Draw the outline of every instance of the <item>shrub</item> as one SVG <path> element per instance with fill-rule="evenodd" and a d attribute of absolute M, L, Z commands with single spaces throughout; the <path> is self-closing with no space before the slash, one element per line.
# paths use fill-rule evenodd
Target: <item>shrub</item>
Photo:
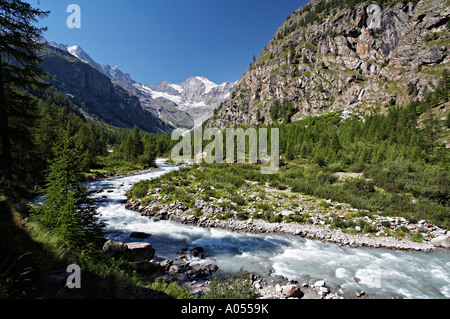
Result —
<path fill-rule="evenodd" d="M 144 198 L 147 194 L 150 187 L 150 181 L 142 181 L 134 185 L 131 191 L 131 196 L 134 198 Z"/>
<path fill-rule="evenodd" d="M 192 299 L 190 295 L 189 291 L 186 290 L 182 288 L 175 282 L 168 283 L 163 279 L 157 279 L 148 287 L 150 288 L 159 291 L 161 291 L 176 299 Z"/>
<path fill-rule="evenodd" d="M 423 240 L 423 236 L 421 232 L 417 231 L 410 233 L 411 239 L 412 241 L 417 242 L 422 242 Z"/>
<path fill-rule="evenodd" d="M 224 279 L 220 279 L 216 273 L 211 279 L 210 290 L 204 295 L 204 299 L 255 299 L 259 297 L 258 293 L 252 284 L 252 282 L 250 274 L 243 271 L 242 267 L 240 271 L 233 275 L 227 275 Z"/>
<path fill-rule="evenodd" d="M 235 203 L 239 206 L 242 206 L 246 204 L 245 198 L 240 195 L 236 194 L 235 194 L 230 197 L 230 200 Z"/>

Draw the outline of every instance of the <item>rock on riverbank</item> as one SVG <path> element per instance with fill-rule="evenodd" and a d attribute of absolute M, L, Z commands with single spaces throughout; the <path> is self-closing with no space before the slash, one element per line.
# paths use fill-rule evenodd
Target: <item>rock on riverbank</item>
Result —
<path fill-rule="evenodd" d="M 148 281 L 160 280 L 164 280 L 168 283 L 175 281 L 189 291 L 192 296 L 201 296 L 206 293 L 209 289 L 211 277 L 220 270 L 217 265 L 210 263 L 206 263 L 202 260 L 204 257 L 204 250 L 201 246 L 192 248 L 182 247 L 175 258 L 158 261 L 154 260 L 155 251 L 149 243 L 140 242 L 126 243 L 109 240 L 103 245 L 103 252 L 116 257 L 124 257 L 128 259 L 130 267 L 139 272 L 151 272 Z M 367 298 L 367 296 L 360 292 L 352 292 L 344 291 L 338 287 L 331 288 L 327 286 L 324 280 L 300 283 L 296 281 L 290 280 L 280 275 L 263 278 L 257 275 L 250 273 L 251 282 L 260 299 L 342 299 Z"/>
<path fill-rule="evenodd" d="M 439 249 L 431 241 L 416 242 L 406 239 L 402 239 L 386 236 L 375 236 L 367 234 L 352 234 L 346 233 L 339 229 L 332 229 L 321 223 L 315 224 L 303 223 L 305 224 L 280 222 L 281 223 L 272 223 L 259 219 L 250 219 L 242 221 L 231 218 L 227 220 L 223 220 L 208 218 L 214 214 L 208 214 L 209 211 L 213 211 L 215 205 L 203 205 L 202 209 L 205 213 L 201 216 L 195 216 L 194 211 L 179 202 L 175 202 L 169 205 L 157 202 L 150 206 L 141 206 L 140 203 L 129 200 L 126 205 L 127 209 L 139 212 L 145 216 L 153 217 L 155 221 L 162 220 L 168 220 L 180 223 L 201 227 L 226 229 L 226 230 L 243 232 L 255 234 L 260 233 L 271 233 L 298 236 L 305 238 L 330 242 L 352 247 L 361 247 L 384 248 L 400 250 L 409 250 L 430 252 Z M 156 206 L 159 210 L 153 210 Z"/>

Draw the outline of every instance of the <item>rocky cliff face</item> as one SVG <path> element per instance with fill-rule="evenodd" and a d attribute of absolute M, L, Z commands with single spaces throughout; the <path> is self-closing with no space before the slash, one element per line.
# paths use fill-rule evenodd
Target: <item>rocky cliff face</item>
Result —
<path fill-rule="evenodd" d="M 154 116 L 149 112 L 143 109 L 137 97 L 131 94 L 118 85 L 113 83 L 107 76 L 65 51 L 48 45 L 42 52 L 44 60 L 41 65 L 43 70 L 53 76 L 50 81 L 55 89 L 67 95 L 72 101 L 76 105 L 88 116 L 112 125 L 123 128 L 132 128 L 136 126 L 142 130 L 156 133 L 169 132 L 174 128 Z"/>
<path fill-rule="evenodd" d="M 367 114 L 384 111 L 387 105 L 407 103 L 411 98 L 421 98 L 426 90 L 433 90 L 445 68 L 449 68 L 450 57 L 449 53 L 450 39 L 449 26 L 450 0 L 429 0 L 410 2 L 384 1 L 382 5 L 375 5 L 365 1 L 352 1 L 358 4 L 350 7 L 345 1 L 314 0 L 289 16 L 255 62 L 237 83 L 230 97 L 208 123 L 209 127 L 224 127 L 229 124 L 254 124 L 281 121 L 281 115 L 270 114 L 276 100 L 282 105 L 290 104 L 288 118 L 294 121 L 310 115 L 318 115 L 341 109 L 345 118 L 353 114 Z"/>
<path fill-rule="evenodd" d="M 48 42 L 49 45 L 68 52 L 72 55 L 85 62 L 91 66 L 107 76 L 112 80 L 118 82 L 123 82 L 132 83 L 134 82 L 131 78 L 130 74 L 121 71 L 118 66 L 114 66 L 99 64 L 93 59 L 79 46 L 70 46 L 65 44 L 61 44 L 54 42 Z"/>

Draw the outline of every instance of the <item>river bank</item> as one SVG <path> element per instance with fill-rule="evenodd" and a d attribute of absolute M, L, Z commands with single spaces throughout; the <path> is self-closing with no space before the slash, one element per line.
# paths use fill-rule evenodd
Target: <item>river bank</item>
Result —
<path fill-rule="evenodd" d="M 299 192 L 296 188 L 287 182 L 287 179 L 263 179 L 258 172 L 254 172 L 254 167 L 241 166 L 221 167 L 188 166 L 156 180 L 143 182 L 135 186 L 128 194 L 129 199 L 134 199 L 127 203 L 127 208 L 137 211 L 146 216 L 153 217 L 157 220 L 170 220 L 185 224 L 209 228 L 217 228 L 254 234 L 267 233 L 298 236 L 309 239 L 320 240 L 352 247 L 368 247 L 431 252 L 443 247 L 450 247 L 449 232 L 431 222 L 433 216 L 417 214 L 424 219 L 404 213 L 402 217 L 376 209 L 369 210 L 355 207 L 348 203 L 319 197 Z M 291 175 L 297 172 L 288 170 L 285 174 Z M 385 196 L 382 191 L 378 190 L 377 196 Z M 414 198 L 411 203 L 418 203 Z"/>
<path fill-rule="evenodd" d="M 167 283 L 175 282 L 189 292 L 192 298 L 202 298 L 209 292 L 213 278 L 219 270 L 218 266 L 209 260 L 202 246 L 192 248 L 182 247 L 175 258 L 158 261 L 153 259 L 157 253 L 151 244 L 142 242 L 125 243 L 108 240 L 103 247 L 104 252 L 114 253 L 116 257 L 121 255 L 129 257 L 134 256 L 128 264 L 136 271 L 147 271 L 152 268 L 152 273 L 148 280 L 149 282 L 158 281 L 163 281 Z M 263 276 L 252 273 L 244 272 L 246 277 L 239 280 L 248 280 L 247 285 L 252 288 L 258 299 L 354 299 L 365 298 L 372 299 L 377 297 L 360 290 L 350 290 L 334 285 L 329 286 L 325 280 L 311 280 L 301 282 L 287 278 L 281 275 L 275 275 Z M 129 236 L 140 238 L 148 238 L 150 234 L 134 232 Z"/>
<path fill-rule="evenodd" d="M 377 237 L 367 234 L 358 235 L 345 233 L 340 230 L 329 229 L 326 225 L 299 224 L 282 222 L 278 223 L 272 223 L 262 220 L 251 220 L 241 221 L 233 219 L 223 220 L 209 219 L 206 214 L 198 217 L 194 215 L 193 211 L 178 201 L 168 205 L 157 202 L 150 206 L 143 206 L 137 201 L 128 200 L 125 206 L 128 210 L 139 212 L 141 216 L 152 218 L 154 222 L 165 220 L 186 225 L 205 228 L 216 228 L 236 232 L 255 234 L 272 234 L 292 236 L 332 243 L 353 248 L 364 247 L 406 251 L 436 252 L 447 250 L 435 246 L 429 241 L 417 243 L 407 239 L 399 239 L 391 237 Z M 262 299 L 287 299 L 291 298 L 302 299 L 376 299 L 381 297 L 361 290 L 353 290 L 334 285 L 328 286 L 326 280 L 312 280 L 299 282 L 280 275 L 262 277 L 252 274 L 252 284 Z M 200 296 L 208 290 L 210 282 L 206 279 L 198 280 L 195 276 L 199 273 L 213 274 L 211 264 L 204 268 L 199 267 L 198 258 L 193 260 L 189 251 L 182 250 L 179 257 L 162 263 L 166 268 L 163 278 L 180 283 L 194 295 L 199 294 Z M 210 204 L 198 203 L 202 210 L 207 212 L 215 209 Z M 179 266 L 171 268 L 174 263 Z M 195 277 L 189 277 L 192 273 Z M 355 277 L 354 281 L 360 280 Z"/>
<path fill-rule="evenodd" d="M 88 182 L 93 182 L 98 181 L 115 179 L 127 177 L 140 175 L 155 172 L 161 171 L 162 169 L 158 167 L 154 167 L 149 169 L 144 169 L 132 171 L 125 173 L 109 172 L 99 173 L 95 173 L 88 176 L 87 177 Z"/>
<path fill-rule="evenodd" d="M 254 234 L 269 233 L 285 235 L 297 236 L 309 239 L 318 240 L 335 243 L 341 245 L 353 247 L 366 247 L 431 252 L 443 249 L 435 246 L 429 241 L 415 242 L 405 238 L 401 239 L 387 236 L 379 237 L 368 234 L 352 234 L 346 233 L 339 229 L 332 229 L 326 224 L 305 224 L 281 222 L 273 223 L 258 219 L 250 219 L 242 221 L 231 218 L 226 220 L 214 219 L 209 218 L 207 215 L 216 216 L 216 211 L 221 207 L 215 205 L 199 202 L 195 205 L 205 213 L 201 216 L 195 216 L 195 210 L 184 205 L 178 201 L 170 204 L 166 204 L 156 201 L 149 206 L 143 206 L 140 201 L 128 200 L 125 207 L 130 210 L 138 212 L 143 216 L 153 217 L 156 221 L 161 220 L 168 220 L 183 224 L 209 228 L 218 228 L 227 230 Z M 431 229 L 435 226 L 430 226 L 424 225 L 425 230 Z M 447 232 L 441 230 L 443 237 Z"/>

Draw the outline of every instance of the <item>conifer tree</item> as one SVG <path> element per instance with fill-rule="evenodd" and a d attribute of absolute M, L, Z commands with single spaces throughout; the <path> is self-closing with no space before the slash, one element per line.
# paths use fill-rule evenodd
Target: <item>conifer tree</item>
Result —
<path fill-rule="evenodd" d="M 13 109 L 20 111 L 29 107 L 29 100 L 25 97 L 17 93 L 16 88 L 22 88 L 32 86 L 45 86 L 40 79 L 45 74 L 37 67 L 41 60 L 37 53 L 44 45 L 41 41 L 41 37 L 46 28 L 40 28 L 35 26 L 36 22 L 45 17 L 48 13 L 38 9 L 32 8 L 30 4 L 20 0 L 0 0 L 0 137 L 2 145 L 1 150 L 1 164 L 0 173 L 4 180 L 10 180 L 12 176 L 12 169 L 13 159 L 11 147 L 11 139 L 13 134 L 10 127 L 10 117 Z"/>
<path fill-rule="evenodd" d="M 435 156 L 435 152 L 436 144 L 440 134 L 439 127 L 439 121 L 434 113 L 434 109 L 433 109 L 432 105 L 429 105 L 425 115 L 424 123 L 425 127 L 424 132 L 425 130 L 425 139 L 429 146 L 430 150 L 431 156 Z"/>
<path fill-rule="evenodd" d="M 154 135 L 148 135 L 144 140 L 144 152 L 146 164 L 150 166 L 155 166 L 155 162 L 157 155 L 156 147 L 157 147 L 156 143 L 156 139 Z"/>
<path fill-rule="evenodd" d="M 141 135 L 137 127 L 134 127 L 134 128 L 129 134 L 124 141 L 121 146 L 121 152 L 125 157 L 128 161 L 135 163 L 136 163 L 139 157 L 140 156 L 144 154 L 144 146 Z"/>
<path fill-rule="evenodd" d="M 36 205 L 32 207 L 33 216 L 40 221 L 43 226 L 58 235 L 61 245 L 67 248 L 72 249 L 88 250 L 95 247 L 99 242 L 102 236 L 102 227 L 104 226 L 99 220 L 96 210 L 96 204 L 95 200 L 91 198 L 87 187 L 84 183 L 83 164 L 84 160 L 81 151 L 74 146 L 74 138 L 69 136 L 69 130 L 66 130 L 63 134 L 61 141 L 54 146 L 54 158 L 51 162 L 48 173 L 46 186 L 44 192 L 46 198 L 41 205 Z"/>

